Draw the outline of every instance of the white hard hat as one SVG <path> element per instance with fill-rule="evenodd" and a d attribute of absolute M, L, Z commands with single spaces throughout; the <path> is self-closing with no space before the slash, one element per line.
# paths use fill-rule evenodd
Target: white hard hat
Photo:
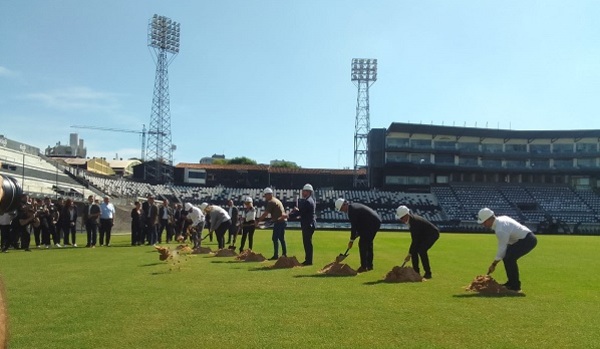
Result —
<path fill-rule="evenodd" d="M 494 216 L 494 212 L 491 209 L 487 208 L 482 208 L 478 213 L 478 223 L 481 224 L 487 220 L 488 219 Z"/>
<path fill-rule="evenodd" d="M 269 194 L 273 194 L 273 190 L 270 188 L 268 187 L 264 189 L 263 194 L 264 195 Z"/>
<path fill-rule="evenodd" d="M 342 198 L 338 198 L 335 202 L 335 207 L 336 211 L 340 211 L 341 209 L 341 208 L 345 202 L 346 201 Z"/>
<path fill-rule="evenodd" d="M 253 201 L 253 199 L 252 198 L 248 196 L 248 198 L 247 196 L 244 200 L 245 203 L 252 203 Z"/>
<path fill-rule="evenodd" d="M 199 207 L 201 211 L 203 211 L 207 208 L 205 207 L 208 207 L 208 203 L 204 202 L 200 204 Z"/>
<path fill-rule="evenodd" d="M 303 188 L 301 189 L 303 190 L 312 191 L 310 192 L 314 191 L 313 188 L 314 187 L 310 184 L 305 184 Z"/>
<path fill-rule="evenodd" d="M 396 211 L 396 217 L 399 219 L 403 217 L 408 214 L 409 214 L 409 209 L 407 206 L 403 205 L 402 205 L 398 207 Z"/>
<path fill-rule="evenodd" d="M 193 206 L 192 204 L 188 202 L 187 204 L 186 202 L 184 206 L 186 211 L 187 211 L 191 210 Z"/>

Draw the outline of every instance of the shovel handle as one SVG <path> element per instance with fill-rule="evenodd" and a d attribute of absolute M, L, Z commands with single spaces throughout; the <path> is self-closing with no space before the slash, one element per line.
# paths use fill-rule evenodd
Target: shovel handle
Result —
<path fill-rule="evenodd" d="M 347 248 L 347 249 L 343 255 L 346 256 L 348 253 L 350 248 Z"/>

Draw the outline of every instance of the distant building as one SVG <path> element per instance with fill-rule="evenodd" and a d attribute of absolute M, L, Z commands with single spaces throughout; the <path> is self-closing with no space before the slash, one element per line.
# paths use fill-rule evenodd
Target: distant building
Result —
<path fill-rule="evenodd" d="M 213 161 L 217 159 L 221 160 L 225 160 L 225 155 L 213 154 L 212 157 L 204 157 L 200 159 L 199 163 L 202 164 L 211 164 L 215 162 Z"/>
<path fill-rule="evenodd" d="M 84 146 L 84 139 L 78 139 L 78 133 L 71 133 L 70 138 L 69 145 L 61 145 L 60 141 L 53 147 L 48 146 L 45 150 L 45 155 L 49 157 L 62 157 L 85 158 L 87 154 L 87 150 Z"/>

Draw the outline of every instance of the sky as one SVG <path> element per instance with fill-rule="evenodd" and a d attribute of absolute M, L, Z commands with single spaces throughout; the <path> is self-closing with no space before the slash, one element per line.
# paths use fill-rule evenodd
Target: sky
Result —
<path fill-rule="evenodd" d="M 141 138 L 138 134 L 75 129 L 72 124 L 139 130 L 150 121 L 156 64 L 147 45 L 148 20 L 155 14 L 166 16 L 181 24 L 181 48 L 169 67 L 172 141 L 178 147 L 173 155 L 174 163 L 199 161 L 203 157 L 222 153 L 228 158 L 244 156 L 262 163 L 278 160 L 292 161 L 304 168 L 353 168 L 357 87 L 350 80 L 352 58 L 378 58 L 378 79 L 370 88 L 370 128 L 387 128 L 394 122 L 525 130 L 599 129 L 600 125 L 600 1 L 449 1 L 259 0 L 179 1 L 135 0 L 0 0 L 0 135 L 41 148 L 67 142 L 74 131 L 84 140 L 89 157 L 124 158 L 141 156 Z"/>

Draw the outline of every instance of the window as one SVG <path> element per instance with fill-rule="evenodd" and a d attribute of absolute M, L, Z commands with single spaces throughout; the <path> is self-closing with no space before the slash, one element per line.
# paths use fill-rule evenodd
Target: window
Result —
<path fill-rule="evenodd" d="M 457 143 L 458 150 L 473 151 L 479 151 L 479 143 L 471 142 L 462 142 Z"/>
<path fill-rule="evenodd" d="M 409 145 L 409 139 L 407 138 L 386 138 L 386 146 L 389 148 L 397 148 L 408 147 Z"/>
<path fill-rule="evenodd" d="M 581 153 L 590 153 L 597 152 L 597 144 L 593 143 L 576 143 L 576 152 Z"/>
<path fill-rule="evenodd" d="M 505 163 L 507 168 L 525 168 L 526 166 L 526 161 L 524 160 L 506 160 Z"/>
<path fill-rule="evenodd" d="M 573 151 L 573 144 L 553 144 L 553 153 L 572 153 Z"/>
<path fill-rule="evenodd" d="M 456 149 L 456 142 L 452 141 L 435 141 L 434 145 L 435 149 L 443 149 L 452 150 Z"/>
<path fill-rule="evenodd" d="M 529 145 L 530 153 L 539 154 L 546 154 L 550 153 L 550 148 L 551 150 L 550 144 L 531 144 Z"/>
<path fill-rule="evenodd" d="M 393 152 L 387 152 L 386 155 L 386 163 L 394 163 L 409 162 L 409 154 L 407 153 Z"/>
<path fill-rule="evenodd" d="M 477 157 L 462 156 L 460 157 L 459 158 L 459 165 L 464 166 L 478 166 L 478 161 Z"/>
<path fill-rule="evenodd" d="M 576 159 L 577 163 L 577 166 L 581 168 L 592 168 L 597 167 L 596 164 L 596 159 L 594 158 L 588 158 L 584 159 Z"/>
<path fill-rule="evenodd" d="M 410 157 L 412 163 L 421 164 L 428 164 L 432 161 L 429 160 L 431 159 L 430 154 L 420 153 L 412 153 Z"/>
<path fill-rule="evenodd" d="M 437 164 L 454 165 L 454 155 L 450 154 L 435 154 L 435 163 Z"/>
<path fill-rule="evenodd" d="M 500 159 L 482 159 L 482 161 L 481 162 L 483 167 L 502 167 L 502 160 Z"/>
<path fill-rule="evenodd" d="M 409 176 L 386 176 L 385 180 L 386 184 L 391 185 L 429 185 L 430 181 L 429 177 Z"/>
<path fill-rule="evenodd" d="M 412 139 L 410 142 L 411 147 L 417 149 L 431 149 L 431 140 L 424 140 L 416 139 Z"/>
<path fill-rule="evenodd" d="M 525 152 L 527 151 L 527 147 L 526 144 L 505 144 L 505 152 Z"/>
<path fill-rule="evenodd" d="M 573 166 L 573 160 L 569 159 L 555 159 L 554 162 L 554 168 L 558 168 L 556 169 L 563 168 L 572 168 Z"/>
<path fill-rule="evenodd" d="M 530 163 L 530 167 L 534 169 L 546 169 L 550 167 L 550 163 L 548 159 L 531 159 Z"/>
<path fill-rule="evenodd" d="M 482 144 L 481 146 L 482 152 L 489 153 L 499 153 L 503 151 L 502 144 Z"/>

